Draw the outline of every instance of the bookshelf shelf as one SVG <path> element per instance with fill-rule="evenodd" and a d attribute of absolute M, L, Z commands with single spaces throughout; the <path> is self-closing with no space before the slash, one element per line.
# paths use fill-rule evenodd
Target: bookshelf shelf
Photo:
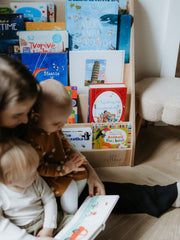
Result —
<path fill-rule="evenodd" d="M 131 136 L 131 148 L 127 149 L 100 149 L 86 150 L 82 150 L 82 153 L 86 156 L 88 160 L 92 165 L 94 167 L 99 167 L 122 166 L 134 166 L 135 140 L 135 80 L 134 57 L 134 18 L 133 20 L 131 31 L 130 56 L 129 63 L 126 63 L 124 67 L 124 74 L 123 81 L 127 87 L 126 109 L 125 116 L 125 122 L 130 122 L 132 127 Z M 78 97 L 79 101 L 78 102 L 79 106 L 78 113 L 78 119 L 79 123 L 75 124 L 69 124 L 64 127 L 74 127 L 72 128 L 79 127 L 85 127 L 92 126 L 92 123 L 87 123 L 88 107 L 88 94 L 80 94 Z M 65 1 L 50 1 L 55 3 L 56 7 L 56 22 L 65 22 Z M 134 0 L 129 0 L 129 13 L 134 17 Z M 9 7 L 11 1 L 2 1 L 0 4 L 2 6 Z M 22 0 L 17 2 L 23 2 Z M 35 1 L 29 1 L 32 2 L 37 2 Z"/>

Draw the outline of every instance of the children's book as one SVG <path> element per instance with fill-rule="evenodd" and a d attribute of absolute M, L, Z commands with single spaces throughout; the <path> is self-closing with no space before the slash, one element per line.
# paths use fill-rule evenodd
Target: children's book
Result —
<path fill-rule="evenodd" d="M 105 122 L 105 123 L 112 122 L 117 122 L 124 121 L 125 115 L 126 98 L 127 92 L 127 87 L 123 84 L 92 84 L 91 86 L 90 84 L 89 97 L 89 122 L 94 122 L 98 123 Z"/>
<path fill-rule="evenodd" d="M 118 122 L 114 123 L 105 123 L 93 124 L 92 129 L 92 148 L 95 149 L 118 149 L 131 148 L 131 124 L 128 122 Z"/>
<path fill-rule="evenodd" d="M 108 218 L 117 202 L 120 196 L 116 195 L 100 195 L 102 196 L 87 197 L 78 210 L 71 220 L 55 237 L 55 239 L 62 240 L 78 239 L 89 240 L 93 240 L 101 231 L 105 229 L 105 224 Z"/>
<path fill-rule="evenodd" d="M 70 36 L 70 50 L 112 50 L 116 49 L 117 36 L 118 14 L 118 1 L 114 0 L 78 0 L 80 1 L 74 0 L 66 0 L 66 29 Z"/>
<path fill-rule="evenodd" d="M 12 12 L 17 13 L 22 13 L 24 16 L 24 21 L 35 22 L 47 22 L 47 3 L 41 2 L 12 2 L 10 3 L 10 7 L 12 11 Z"/>
<path fill-rule="evenodd" d="M 125 63 L 129 63 L 129 58 L 130 46 L 131 28 L 132 20 L 132 16 L 127 14 L 121 14 L 123 15 L 119 15 L 119 23 L 118 32 L 117 45 L 117 49 L 120 50 L 125 50 Z"/>
<path fill-rule="evenodd" d="M 15 52 L 19 52 L 19 38 L 18 31 L 20 30 L 24 30 L 24 25 L 23 14 L 18 13 L 20 14 L 6 13 L 8 14 L 0 14 L 0 54 L 4 54 L 3 53 L 7 54 Z"/>
<path fill-rule="evenodd" d="M 0 14 L 5 13 L 11 13 L 11 9 L 8 7 L 0 7 Z"/>
<path fill-rule="evenodd" d="M 26 52 L 33 53 L 38 52 L 42 53 L 53 52 L 65 52 L 68 48 L 68 34 L 66 30 L 38 30 L 36 31 L 20 31 L 19 33 L 20 47 L 20 51 L 21 53 Z"/>
<path fill-rule="evenodd" d="M 72 103 L 73 107 L 72 112 L 68 119 L 67 118 L 67 123 L 71 124 L 73 123 L 77 123 L 78 121 L 78 117 L 77 100 L 78 96 L 77 91 L 77 86 L 66 86 L 66 88 L 72 99 Z"/>
<path fill-rule="evenodd" d="M 98 51 L 87 51 L 69 51 L 69 62 L 70 80 L 70 84 L 78 86 L 78 93 L 88 93 L 89 88 L 89 84 L 94 84 L 115 83 L 123 83 L 124 61 L 124 56 L 125 52 L 120 50 Z"/>
<path fill-rule="evenodd" d="M 79 127 L 73 128 L 69 128 L 67 127 L 62 129 L 63 132 L 71 142 L 71 143 L 76 149 L 81 150 L 91 150 L 92 148 L 92 131 L 91 127 L 85 127 L 77 128 Z"/>
<path fill-rule="evenodd" d="M 29 31 L 34 30 L 65 30 L 65 22 L 25 22 L 25 29 Z"/>
<path fill-rule="evenodd" d="M 64 85 L 67 86 L 68 84 L 68 73 L 67 52 L 62 52 L 64 53 L 27 53 L 15 54 L 11 54 L 12 57 L 19 58 L 21 61 L 29 70 L 33 75 L 39 82 L 43 81 L 47 79 L 53 79 L 59 81 Z"/>
<path fill-rule="evenodd" d="M 54 3 L 50 2 L 51 3 L 47 3 L 47 18 L 48 22 L 55 22 L 56 14 L 56 8 Z"/>
<path fill-rule="evenodd" d="M 119 0 L 119 13 L 122 14 L 128 14 L 129 12 L 129 0 Z"/>

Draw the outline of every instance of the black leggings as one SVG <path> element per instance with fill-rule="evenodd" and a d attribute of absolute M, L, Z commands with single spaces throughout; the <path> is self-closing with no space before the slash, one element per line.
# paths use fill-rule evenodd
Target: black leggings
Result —
<path fill-rule="evenodd" d="M 153 216 L 158 217 L 165 212 L 170 208 L 177 197 L 177 187 L 176 183 L 171 184 L 166 186 L 154 185 L 156 186 L 139 185 L 128 183 L 103 182 L 105 187 L 106 193 L 108 195 L 119 195 L 120 197 L 114 209 L 113 208 L 113 213 L 120 214 L 120 213 L 124 214 L 135 213 L 146 213 Z M 79 201 L 79 206 L 83 202 L 86 196 L 88 196 L 88 185 L 86 187 L 80 196 Z"/>

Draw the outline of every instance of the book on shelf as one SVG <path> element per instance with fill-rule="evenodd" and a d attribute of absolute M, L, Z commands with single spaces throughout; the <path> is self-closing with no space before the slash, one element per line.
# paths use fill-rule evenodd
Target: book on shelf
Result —
<path fill-rule="evenodd" d="M 110 83 L 123 83 L 124 61 L 124 56 L 125 52 L 120 50 L 106 51 L 100 50 L 94 51 L 96 50 L 91 50 L 87 51 L 69 51 L 69 68 L 70 84 L 78 86 L 78 93 L 88 93 L 89 85 L 93 83 L 99 84 Z"/>
<path fill-rule="evenodd" d="M 112 50 L 116 49 L 117 37 L 118 13 L 118 1 L 114 0 L 98 0 L 100 1 L 92 0 L 66 0 L 66 30 L 68 31 L 70 38 L 70 50 Z"/>
<path fill-rule="evenodd" d="M 78 108 L 77 110 L 78 105 L 77 103 L 78 97 L 77 90 L 77 86 L 67 86 L 64 88 L 66 88 L 72 99 L 72 103 L 73 109 L 72 107 L 72 112 L 68 119 L 67 118 L 67 123 L 71 124 L 73 123 L 77 123 L 78 121 Z"/>
<path fill-rule="evenodd" d="M 25 52 L 32 53 L 38 52 L 42 53 L 53 52 L 65 52 L 68 48 L 68 34 L 66 30 L 38 30 L 36 31 L 19 31 L 20 51 L 21 53 Z"/>
<path fill-rule="evenodd" d="M 55 237 L 55 239 L 59 240 L 74 239 L 93 240 L 101 231 L 105 229 L 105 225 L 108 218 L 117 202 L 120 196 L 116 195 L 100 195 L 102 196 L 87 197 L 70 221 Z"/>
<path fill-rule="evenodd" d="M 55 22 L 56 18 L 56 7 L 54 3 L 50 2 L 48 2 L 47 5 L 47 18 L 48 22 Z"/>
<path fill-rule="evenodd" d="M 25 22 L 25 30 L 31 31 L 32 30 L 65 30 L 65 22 Z"/>
<path fill-rule="evenodd" d="M 0 54 L 7 54 L 15 52 L 19 52 L 19 40 L 18 31 L 23 30 L 24 30 L 24 25 L 23 14 L 17 13 L 19 14 L 7 13 L 3 13 L 5 14 L 0 14 Z"/>
<path fill-rule="evenodd" d="M 32 74 L 39 82 L 43 81 L 47 79 L 53 79 L 59 81 L 64 85 L 67 86 L 68 84 L 68 65 L 67 52 L 62 52 L 64 53 L 27 53 L 11 54 L 11 56 L 16 58 L 17 59 L 21 60 L 21 61 L 28 69 Z"/>
<path fill-rule="evenodd" d="M 119 16 L 119 21 L 117 39 L 117 49 L 120 50 L 124 50 L 125 52 L 125 63 L 129 63 L 130 45 L 131 30 L 132 20 L 132 16 L 128 14 L 122 14 L 120 15 Z"/>
<path fill-rule="evenodd" d="M 7 7 L 0 7 L 0 14 L 7 13 L 11 13 L 11 8 Z"/>
<path fill-rule="evenodd" d="M 125 116 L 126 98 L 127 92 L 127 88 L 125 84 L 119 83 L 121 84 L 94 84 L 90 85 L 89 94 L 89 122 L 94 122 L 98 123 L 105 122 L 105 123 L 110 122 L 117 122 L 124 121 Z"/>
<path fill-rule="evenodd" d="M 119 0 L 119 13 L 122 14 L 128 14 L 129 12 L 129 0 Z"/>
<path fill-rule="evenodd" d="M 17 13 L 22 13 L 24 16 L 24 21 L 39 22 L 47 22 L 48 19 L 46 18 L 48 17 L 47 12 L 47 3 L 43 2 L 10 2 L 10 7 L 12 11 L 12 12 Z"/>
<path fill-rule="evenodd" d="M 92 148 L 95 149 L 126 149 L 131 148 L 131 123 L 129 122 L 115 122 L 111 123 L 103 123 L 93 124 L 92 129 Z"/>
<path fill-rule="evenodd" d="M 63 132 L 66 136 L 71 142 L 71 143 L 75 148 L 76 149 L 80 151 L 81 150 L 91 150 L 92 148 L 92 131 L 91 127 L 81 127 L 69 128 L 67 125 L 67 127 L 62 129 Z"/>

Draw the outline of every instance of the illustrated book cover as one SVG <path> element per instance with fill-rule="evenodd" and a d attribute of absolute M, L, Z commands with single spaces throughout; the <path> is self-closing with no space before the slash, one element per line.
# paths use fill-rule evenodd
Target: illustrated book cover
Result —
<path fill-rule="evenodd" d="M 131 30 L 132 20 L 132 16 L 127 14 L 122 14 L 124 15 L 119 15 L 119 25 L 118 30 L 117 45 L 117 49 L 120 50 L 125 50 L 125 63 L 129 63 L 130 45 Z"/>
<path fill-rule="evenodd" d="M 24 16 L 24 21 L 37 22 L 47 22 L 47 16 L 48 18 L 47 11 L 47 3 L 43 2 L 12 2 L 10 3 L 10 7 L 12 11 L 12 12 L 17 13 L 22 13 Z"/>
<path fill-rule="evenodd" d="M 88 50 L 90 51 L 69 51 L 69 60 L 70 84 L 78 86 L 78 93 L 88 93 L 89 88 L 89 84 L 96 83 L 96 84 L 113 83 L 123 83 L 124 63 L 124 59 L 125 51 L 118 50 L 100 51 Z"/>
<path fill-rule="evenodd" d="M 63 132 L 66 136 L 71 142 L 71 143 L 76 149 L 81 150 L 91 150 L 92 148 L 92 131 L 91 127 L 85 127 L 77 128 L 79 127 L 72 128 L 68 128 L 68 125 L 67 127 L 62 129 Z"/>
<path fill-rule="evenodd" d="M 11 13 L 11 9 L 8 7 L 0 7 L 0 14 L 7 13 Z"/>
<path fill-rule="evenodd" d="M 128 122 L 118 122 L 114 123 L 105 123 L 93 124 L 92 129 L 92 148 L 95 149 L 120 149 L 131 148 L 131 124 Z"/>
<path fill-rule="evenodd" d="M 80 207 L 71 220 L 55 237 L 55 239 L 60 240 L 74 239 L 93 240 L 101 231 L 105 229 L 105 224 L 108 218 L 117 202 L 120 196 L 116 195 L 100 195 L 102 196 L 87 197 Z"/>
<path fill-rule="evenodd" d="M 65 23 L 63 22 L 25 22 L 25 29 L 29 31 L 34 30 L 65 30 Z"/>
<path fill-rule="evenodd" d="M 100 1 L 92 0 L 84 0 L 80 1 L 74 0 L 66 0 L 66 29 L 70 36 L 70 50 L 112 50 L 116 49 L 117 37 L 118 15 L 118 1 L 114 0 L 98 0 Z"/>
<path fill-rule="evenodd" d="M 20 50 L 21 53 L 26 52 L 33 53 L 38 52 L 42 53 L 51 52 L 65 52 L 68 48 L 68 34 L 66 30 L 39 30 L 35 31 L 21 31 L 19 32 Z"/>
<path fill-rule="evenodd" d="M 123 84 L 92 84 L 91 86 L 90 84 L 89 95 L 89 123 L 94 122 L 98 123 L 105 122 L 105 123 L 110 122 L 117 122 L 124 121 L 125 115 L 126 98 L 127 92 L 127 87 Z"/>
<path fill-rule="evenodd" d="M 64 53 L 29 53 L 11 54 L 11 56 L 21 60 L 21 61 L 28 69 L 39 82 L 43 81 L 47 79 L 53 79 L 59 81 L 64 85 L 67 86 L 68 84 L 68 67 L 67 52 L 62 52 Z"/>
<path fill-rule="evenodd" d="M 72 112 L 68 119 L 67 118 L 67 123 L 71 124 L 73 123 L 77 123 L 78 121 L 78 116 L 77 101 L 78 99 L 77 86 L 66 86 L 66 88 L 72 99 L 72 105 L 73 107 Z"/>
<path fill-rule="evenodd" d="M 19 38 L 18 31 L 23 30 L 24 30 L 24 25 L 23 14 L 18 14 L 8 13 L 6 14 L 0 14 L 0 54 L 7 54 L 15 52 L 19 52 Z"/>

